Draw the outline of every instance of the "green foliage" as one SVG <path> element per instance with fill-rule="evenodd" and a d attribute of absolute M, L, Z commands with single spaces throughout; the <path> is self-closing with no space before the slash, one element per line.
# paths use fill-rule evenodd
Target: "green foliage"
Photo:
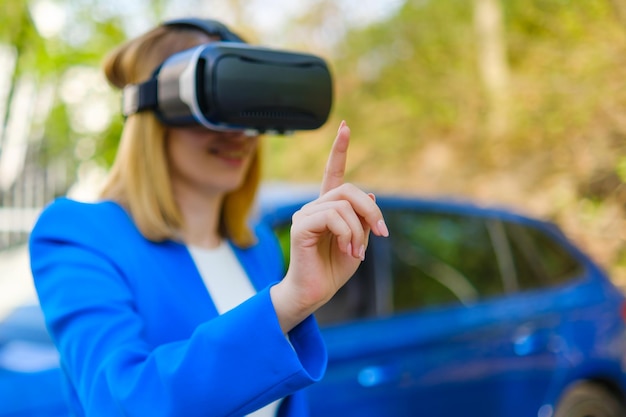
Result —
<path fill-rule="evenodd" d="M 507 133 L 496 140 L 485 134 L 489 103 L 478 69 L 479 42 L 474 25 L 473 3 L 450 0 L 407 0 L 397 14 L 367 27 L 350 30 L 331 59 L 336 78 L 337 94 L 332 121 L 321 133 L 331 139 L 339 120 L 347 119 L 353 133 L 348 170 L 349 180 L 377 189 L 465 197 L 508 206 L 557 221 L 615 275 L 626 284 L 626 262 L 623 238 L 626 234 L 626 196 L 624 160 L 626 156 L 626 30 L 610 1 L 543 0 L 502 0 L 503 38 L 510 81 L 506 87 L 510 118 Z M 293 179 L 319 180 L 330 139 L 319 141 L 318 148 L 309 143 L 270 148 L 270 175 L 283 175 L 287 171 Z M 591 200 L 596 210 L 588 210 Z"/>
<path fill-rule="evenodd" d="M 0 16 L 0 43 L 12 46 L 16 52 L 17 58 L 15 70 L 12 76 L 14 83 L 26 76 L 34 81 L 41 88 L 51 85 L 55 87 L 54 103 L 45 124 L 44 136 L 41 141 L 42 163 L 61 161 L 69 167 L 70 181 L 74 178 L 76 165 L 80 162 L 74 154 L 73 148 L 83 133 L 77 131 L 72 127 L 73 111 L 62 99 L 62 79 L 72 69 L 78 67 L 98 68 L 104 53 L 125 38 L 118 19 L 94 20 L 92 14 L 96 0 L 83 2 L 60 1 L 52 2 L 58 9 L 63 11 L 68 19 L 76 19 L 76 23 L 62 26 L 61 32 L 46 36 L 39 31 L 35 24 L 34 12 L 37 2 L 33 1 L 20 0 L 9 2 L 5 6 L 6 14 Z M 110 138 L 119 135 L 120 123 L 112 123 L 99 138 L 99 159 L 110 163 L 115 144 Z M 85 89 L 93 88 L 91 85 L 84 85 Z M 8 114 L 7 119 L 17 116 Z M 7 99 L 12 100 L 12 94 Z"/>
<path fill-rule="evenodd" d="M 365 121 L 375 125 L 374 130 L 380 133 L 379 142 L 386 142 L 402 151 L 405 147 L 399 145 L 403 138 L 417 138 L 430 131 L 433 126 L 446 130 L 454 126 L 462 110 L 470 97 L 465 97 L 467 89 L 465 85 L 475 77 L 471 39 L 471 13 L 470 2 L 422 2 L 407 2 L 399 14 L 392 20 L 349 34 L 336 65 L 340 73 L 344 73 L 352 79 L 345 81 L 348 85 L 357 83 L 340 102 L 338 110 L 358 122 Z M 360 113 L 360 106 L 353 106 L 354 102 L 374 104 L 378 107 L 365 118 Z M 389 141 L 390 135 L 399 139 Z M 407 144 L 413 146 L 415 142 Z"/>
<path fill-rule="evenodd" d="M 68 107 L 61 103 L 57 103 L 52 109 L 45 126 L 45 138 L 42 142 L 41 147 L 43 151 L 41 155 L 46 157 L 45 163 L 58 158 L 68 161 L 73 161 L 73 147 L 67 146 L 76 140 L 76 134 L 69 125 Z"/>

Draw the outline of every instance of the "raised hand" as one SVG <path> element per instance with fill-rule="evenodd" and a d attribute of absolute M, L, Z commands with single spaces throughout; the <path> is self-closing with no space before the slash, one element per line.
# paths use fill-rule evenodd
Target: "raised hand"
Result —
<path fill-rule="evenodd" d="M 339 128 L 326 165 L 319 198 L 307 204 L 294 214 L 291 232 L 291 246 L 290 263 L 285 279 L 271 289 L 272 299 L 283 331 L 287 332 L 306 317 L 328 301 L 347 281 L 354 273 L 365 256 L 370 231 L 379 236 L 389 236 L 381 211 L 375 203 L 374 195 L 366 193 L 355 186 L 344 182 L 344 178 L 350 134 L 350 130 L 344 121 Z"/>

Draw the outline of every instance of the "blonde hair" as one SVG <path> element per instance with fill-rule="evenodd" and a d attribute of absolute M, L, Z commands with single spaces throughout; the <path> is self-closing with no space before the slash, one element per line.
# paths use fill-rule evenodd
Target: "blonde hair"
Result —
<path fill-rule="evenodd" d="M 178 232 L 184 225 L 184 219 L 174 197 L 170 179 L 165 146 L 167 130 L 151 111 L 130 115 L 125 122 L 115 160 L 101 194 L 102 198 L 116 201 L 128 210 L 141 233 L 149 240 L 158 241 L 177 238 Z M 120 89 L 129 84 L 142 82 L 150 78 L 154 69 L 172 54 L 207 41 L 208 36 L 196 30 L 160 26 L 145 34 L 123 44 L 108 55 L 103 64 L 104 73 L 111 84 Z M 226 195 L 220 215 L 220 234 L 240 247 L 250 246 L 256 241 L 248 223 L 248 216 L 253 204 L 260 179 L 260 151 L 258 147 L 241 188 Z"/>

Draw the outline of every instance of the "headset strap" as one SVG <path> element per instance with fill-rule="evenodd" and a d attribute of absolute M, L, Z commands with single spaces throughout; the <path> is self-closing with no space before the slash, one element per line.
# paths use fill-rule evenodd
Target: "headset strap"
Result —
<path fill-rule="evenodd" d="M 124 87 L 122 97 L 122 112 L 125 117 L 144 110 L 153 110 L 157 108 L 157 82 L 156 78 L 152 78 L 144 83 L 136 84 L 130 84 Z"/>
<path fill-rule="evenodd" d="M 201 31 L 210 36 L 218 36 L 222 41 L 231 42 L 245 42 L 241 37 L 233 32 L 225 25 L 218 21 L 210 19 L 192 18 L 183 18 L 179 19 L 174 19 L 162 23 L 163 26 L 176 26 L 196 29 Z"/>

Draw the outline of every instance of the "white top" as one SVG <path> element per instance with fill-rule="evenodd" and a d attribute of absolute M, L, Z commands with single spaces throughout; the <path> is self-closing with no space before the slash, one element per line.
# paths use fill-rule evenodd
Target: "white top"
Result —
<path fill-rule="evenodd" d="M 192 246 L 188 247 L 196 266 L 200 273 L 219 314 L 222 314 L 237 306 L 254 295 L 256 291 L 246 273 L 229 244 L 225 242 L 221 242 L 217 248 L 209 249 Z"/>
<path fill-rule="evenodd" d="M 223 241 L 214 249 L 208 249 L 189 245 L 188 249 L 204 282 L 215 305 L 219 314 L 223 314 L 255 295 L 256 291 L 246 273 L 229 244 Z M 278 400 L 248 415 L 255 417 L 276 417 L 281 400 Z"/>

